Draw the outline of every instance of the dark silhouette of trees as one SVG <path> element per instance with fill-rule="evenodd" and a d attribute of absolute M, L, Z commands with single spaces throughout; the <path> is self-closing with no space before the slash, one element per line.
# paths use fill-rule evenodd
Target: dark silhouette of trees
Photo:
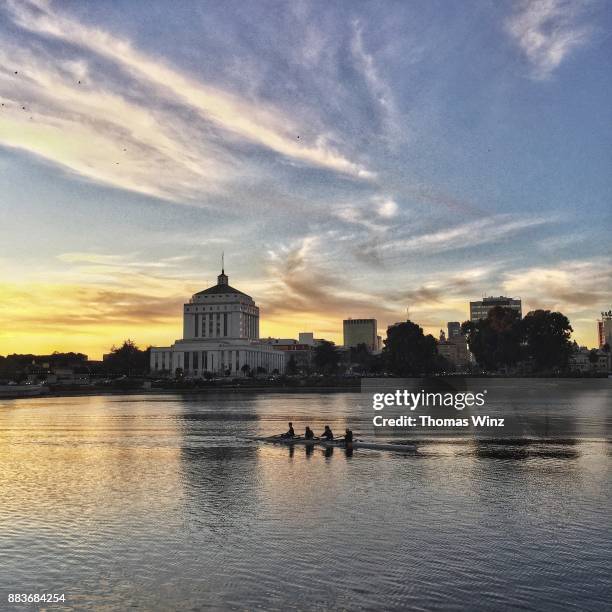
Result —
<path fill-rule="evenodd" d="M 72 352 L 62 353 L 56 351 L 54 353 L 45 355 L 23 354 L 12 354 L 5 356 L 0 356 L 0 379 L 19 381 L 26 379 L 28 375 L 33 372 L 38 371 L 42 368 L 43 364 L 51 370 L 62 368 L 78 369 L 87 371 L 88 365 L 88 359 L 86 354 Z"/>
<path fill-rule="evenodd" d="M 366 372 L 370 370 L 370 367 L 374 360 L 372 355 L 365 343 L 361 343 L 356 346 L 350 348 L 350 363 L 354 365 L 354 369 L 362 372 Z"/>
<path fill-rule="evenodd" d="M 149 372 L 150 356 L 150 348 L 141 351 L 131 339 L 126 339 L 120 348 L 113 346 L 109 355 L 105 358 L 104 363 L 107 370 L 114 374 L 129 375 L 141 375 Z"/>
<path fill-rule="evenodd" d="M 388 327 L 387 332 L 387 337 L 384 342 L 383 359 L 388 369 L 393 373 L 399 376 L 412 376 L 436 372 L 438 365 L 436 341 L 432 335 L 425 336 L 421 327 L 409 321 Z"/>
<path fill-rule="evenodd" d="M 327 374 L 335 373 L 338 367 L 339 355 L 336 347 L 334 343 L 322 339 L 316 347 L 315 347 L 313 360 L 316 367 L 319 372 Z"/>
<path fill-rule="evenodd" d="M 286 373 L 289 375 L 293 375 L 297 374 L 298 370 L 297 364 L 294 355 L 291 355 L 286 366 Z"/>
<path fill-rule="evenodd" d="M 246 376 L 249 376 L 251 371 L 251 366 L 250 368 L 249 364 L 244 364 L 241 368 L 242 373 Z"/>
<path fill-rule="evenodd" d="M 487 317 L 476 322 L 467 321 L 462 324 L 462 331 L 467 337 L 470 350 L 474 355 L 479 365 L 490 372 L 513 366 L 522 361 L 531 363 L 534 370 L 539 372 L 563 369 L 567 367 L 569 357 L 572 351 L 570 336 L 573 330 L 566 316 L 561 313 L 544 310 L 530 311 L 522 321 L 513 309 L 502 307 L 494 307 L 489 312 Z"/>
<path fill-rule="evenodd" d="M 366 344 L 360 343 L 355 347 L 351 347 L 350 352 L 350 362 L 353 367 L 353 371 L 363 374 L 369 373 L 373 374 L 378 373 L 383 369 L 382 356 L 371 352 Z"/>
<path fill-rule="evenodd" d="M 487 370 L 494 371 L 504 367 L 515 365 L 521 358 L 521 334 L 519 314 L 511 308 L 496 306 L 490 310 L 487 317 L 476 322 L 467 321 L 462 324 L 462 333 L 467 336 L 469 348 L 480 366 Z"/>
<path fill-rule="evenodd" d="M 526 358 L 532 360 L 536 370 L 566 369 L 571 351 L 570 335 L 573 330 L 567 317 L 561 313 L 547 310 L 535 310 L 527 314 L 520 324 L 524 345 L 524 353 Z"/>

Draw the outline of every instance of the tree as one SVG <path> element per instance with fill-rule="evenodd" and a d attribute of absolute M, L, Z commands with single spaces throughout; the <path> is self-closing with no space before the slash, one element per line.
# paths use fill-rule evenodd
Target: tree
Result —
<path fill-rule="evenodd" d="M 573 330 L 567 317 L 559 312 L 552 312 L 548 310 L 537 310 L 528 313 L 522 321 L 520 326 L 525 347 L 526 356 L 534 361 L 535 370 L 566 369 L 571 351 L 570 335 Z"/>
<path fill-rule="evenodd" d="M 113 373 L 126 375 L 143 374 L 148 372 L 150 360 L 150 349 L 140 350 L 137 346 L 131 339 L 126 339 L 120 348 L 111 347 L 111 351 L 104 361 L 107 368 Z"/>
<path fill-rule="evenodd" d="M 251 369 L 249 365 L 250 364 L 244 364 L 241 368 L 241 370 L 244 375 L 245 376 L 249 376 Z"/>
<path fill-rule="evenodd" d="M 265 374 L 267 373 L 267 369 L 265 367 L 259 366 L 256 368 L 256 372 L 259 376 L 259 374 Z"/>
<path fill-rule="evenodd" d="M 412 376 L 430 373 L 436 371 L 436 363 L 437 351 L 435 338 L 430 334 L 425 336 L 421 327 L 410 321 L 388 327 L 387 332 L 387 337 L 384 343 L 383 358 L 391 372 L 399 376 Z"/>
<path fill-rule="evenodd" d="M 479 365 L 490 372 L 501 368 L 515 365 L 521 358 L 522 353 L 521 346 L 521 321 L 518 313 L 511 308 L 496 306 L 490 310 L 486 318 L 475 322 L 467 321 L 462 324 L 462 333 L 466 335 L 470 351 L 473 353 Z"/>
<path fill-rule="evenodd" d="M 297 364 L 294 355 L 291 355 L 288 362 L 286 366 L 286 373 L 290 375 L 294 375 L 297 374 L 298 370 Z"/>
<path fill-rule="evenodd" d="M 591 349 L 588 356 L 589 361 L 592 366 L 593 366 L 598 363 L 599 359 L 599 354 L 597 349 Z"/>
<path fill-rule="evenodd" d="M 322 339 L 315 348 L 314 353 L 314 363 L 319 372 L 327 374 L 333 373 L 337 370 L 339 357 L 337 349 L 334 343 Z"/>
<path fill-rule="evenodd" d="M 365 343 L 359 343 L 358 345 L 350 348 L 350 363 L 355 365 L 357 370 L 363 373 L 364 372 L 370 371 L 375 359 Z"/>

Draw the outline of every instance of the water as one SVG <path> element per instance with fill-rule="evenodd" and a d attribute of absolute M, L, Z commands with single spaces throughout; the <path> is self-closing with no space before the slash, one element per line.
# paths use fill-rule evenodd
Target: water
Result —
<path fill-rule="evenodd" d="M 330 453 L 265 445 L 243 438 L 282 430 L 289 418 L 300 425 L 309 421 L 318 433 L 326 422 L 336 429 L 362 422 L 356 413 L 363 400 L 358 394 L 247 394 L 124 396 L 26 399 L 0 402 L 0 609 L 38 609 L 36 605 L 9 606 L 8 593 L 65 593 L 65 604 L 46 604 L 44 609 L 157 610 L 236 609 L 347 609 L 603 610 L 611 599 L 611 448 L 605 437 L 523 445 L 479 443 L 469 438 L 430 442 L 412 456 L 362 450 L 349 457 L 339 448 Z M 577 407 L 583 420 L 589 420 L 589 405 Z"/>

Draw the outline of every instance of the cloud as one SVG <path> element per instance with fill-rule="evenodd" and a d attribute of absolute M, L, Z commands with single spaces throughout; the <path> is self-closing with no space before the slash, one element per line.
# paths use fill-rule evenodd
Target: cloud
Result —
<path fill-rule="evenodd" d="M 122 269 L 136 268 L 143 269 L 151 268 L 162 269 L 171 268 L 195 257 L 191 255 L 175 256 L 163 258 L 155 261 L 136 261 L 132 259 L 136 254 L 105 254 L 81 252 L 69 252 L 60 254 L 56 257 L 61 261 L 69 263 L 86 264 L 97 264 L 101 266 L 105 266 L 116 267 Z"/>
<path fill-rule="evenodd" d="M 233 92 L 211 84 L 205 84 L 159 60 L 136 49 L 128 41 L 120 39 L 101 29 L 89 27 L 52 10 L 50 3 L 40 0 L 29 2 L 8 2 L 14 20 L 20 27 L 45 36 L 56 38 L 112 62 L 131 78 L 134 84 L 152 89 L 157 97 L 183 105 L 196 114 L 201 120 L 226 133 L 227 137 L 235 137 L 259 145 L 297 162 L 322 168 L 360 178 L 373 178 L 373 173 L 359 163 L 348 159 L 330 145 L 327 136 L 322 134 L 309 138 L 308 132 L 289 115 L 269 105 L 246 99 Z"/>
<path fill-rule="evenodd" d="M 506 273 L 503 287 L 506 292 L 523 297 L 529 304 L 531 308 L 539 308 L 559 310 L 566 312 L 574 312 L 586 309 L 596 312 L 609 306 L 611 298 L 612 276 L 612 265 L 609 260 L 598 258 L 592 260 L 576 260 L 562 261 L 553 267 L 535 266 Z"/>
<path fill-rule="evenodd" d="M 579 0 L 524 0 L 518 4 L 513 15 L 506 20 L 505 29 L 515 41 L 531 64 L 533 79 L 548 79 L 554 71 L 572 51 L 588 42 L 593 30 L 580 19 L 586 3 Z"/>
<path fill-rule="evenodd" d="M 522 297 L 523 303 L 523 314 L 530 310 L 541 309 L 559 311 L 568 316 L 574 330 L 573 337 L 583 344 L 591 346 L 596 346 L 596 316 L 601 311 L 609 309 L 612 302 L 612 264 L 608 258 L 595 258 L 588 260 L 569 260 L 561 261 L 552 266 L 533 266 L 507 272 L 503 282 L 503 289 L 506 294 Z"/>
<path fill-rule="evenodd" d="M 381 257 L 393 258 L 402 257 L 406 254 L 415 253 L 426 255 L 461 249 L 466 249 L 481 245 L 499 242 L 519 232 L 545 224 L 550 221 L 541 218 L 533 217 L 520 219 L 508 214 L 502 214 L 461 224 L 427 233 L 415 234 L 406 233 L 398 237 L 392 237 L 384 243 L 373 247 Z"/>
<path fill-rule="evenodd" d="M 363 38 L 363 26 L 358 20 L 353 23 L 354 30 L 350 48 L 353 58 L 356 67 L 363 77 L 370 93 L 381 111 L 383 118 L 383 127 L 385 131 L 387 140 L 395 142 L 403 140 L 405 136 L 405 127 L 397 108 L 391 88 L 380 75 L 372 54 L 367 52 Z"/>
<path fill-rule="evenodd" d="M 3 105 L 0 109 L 0 144 L 24 150 L 61 165 L 76 173 L 93 181 L 160 198 L 175 200 L 191 199 L 204 192 L 215 193 L 228 179 L 231 167 L 234 172 L 241 167 L 239 161 L 211 137 L 193 138 L 198 132 L 198 126 L 190 126 L 186 117 L 167 108 L 150 103 L 144 91 L 132 90 L 129 98 L 122 92 L 123 86 L 111 74 L 99 72 L 96 79 L 81 76 L 89 73 L 89 61 L 54 59 L 41 48 L 30 51 L 4 41 L 0 56 L 0 97 Z M 7 67 L 19 67 L 16 72 Z"/>
<path fill-rule="evenodd" d="M 331 207 L 332 215 L 344 223 L 366 229 L 370 233 L 374 233 L 378 238 L 391 227 L 390 222 L 391 218 L 397 214 L 398 209 L 396 204 L 391 200 L 387 200 L 380 202 L 377 199 L 363 203 L 339 204 Z"/>
<path fill-rule="evenodd" d="M 313 236 L 309 236 L 290 246 L 270 251 L 267 276 L 270 281 L 262 289 L 261 301 L 267 316 L 274 316 L 295 312 L 308 315 L 318 314 L 326 318 L 345 317 L 356 312 L 366 313 L 376 311 L 390 313 L 397 309 L 394 305 L 387 303 L 378 296 L 361 289 L 356 289 L 350 279 L 339 270 L 330 269 L 325 263 L 327 258 L 322 255 L 323 240 Z"/>
<path fill-rule="evenodd" d="M 378 215 L 384 218 L 390 218 L 394 217 L 398 214 L 399 210 L 399 206 L 393 199 L 389 198 L 376 198 L 375 201 L 377 205 L 377 209 Z"/>

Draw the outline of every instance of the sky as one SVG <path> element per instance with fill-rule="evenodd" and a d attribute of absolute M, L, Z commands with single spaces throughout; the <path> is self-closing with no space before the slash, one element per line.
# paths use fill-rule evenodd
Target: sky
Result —
<path fill-rule="evenodd" d="M 467 1 L 293 2 L 176 2 L 0 0 L 0 354 L 75 350 L 96 358 L 129 337 L 142 346 L 169 344 L 182 335 L 182 305 L 194 293 L 216 283 L 222 251 L 231 285 L 253 296 L 260 307 L 260 335 L 295 338 L 303 330 L 341 343 L 342 318 L 376 317 L 383 336 L 387 325 L 408 318 L 435 335 L 450 321 L 468 319 L 470 301 L 489 294 L 522 298 L 524 313 L 539 307 L 566 313 L 579 343 L 595 347 L 597 317 L 612 306 L 611 214 L 612 172 L 612 5 L 602 0 Z"/>

